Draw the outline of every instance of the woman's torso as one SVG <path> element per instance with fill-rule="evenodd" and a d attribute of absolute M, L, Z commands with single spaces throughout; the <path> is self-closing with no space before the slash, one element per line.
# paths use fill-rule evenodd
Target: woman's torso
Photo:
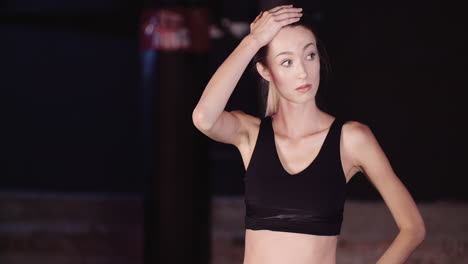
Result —
<path fill-rule="evenodd" d="M 255 263 L 269 263 L 267 264 L 284 263 L 311 264 L 315 263 L 328 264 L 335 264 L 336 248 L 338 236 L 326 236 L 287 232 L 264 230 L 256 230 L 246 229 L 245 238 L 245 245 L 244 264 Z M 288 139 L 275 133 L 275 143 L 281 165 L 291 176 L 304 170 L 317 156 L 329 129 L 325 129 L 297 140 Z M 255 146 L 259 132 L 261 119 L 256 118 L 249 128 L 249 136 L 246 142 L 237 146 L 241 154 L 246 169 L 248 168 Z M 342 140 L 340 138 L 340 155 L 342 168 L 347 182 L 358 170 L 352 166 L 351 158 L 348 153 L 344 148 Z M 329 124 L 333 123 L 334 117 L 328 116 Z M 346 130 L 344 124 L 342 131 Z"/>
<path fill-rule="evenodd" d="M 287 232 L 281 232 L 266 230 L 254 230 L 246 229 L 245 234 L 245 239 L 244 264 L 282 264 L 286 263 L 297 264 L 335 264 L 336 254 L 337 236 L 319 236 Z"/>

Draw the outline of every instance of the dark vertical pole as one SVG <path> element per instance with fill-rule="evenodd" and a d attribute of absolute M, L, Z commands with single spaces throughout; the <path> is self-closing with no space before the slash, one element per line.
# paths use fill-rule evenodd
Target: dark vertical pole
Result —
<path fill-rule="evenodd" d="M 150 179 L 146 197 L 145 252 L 145 263 L 210 263 L 210 181 L 206 172 L 206 146 L 207 140 L 192 124 L 192 112 L 207 82 L 208 54 L 208 9 L 193 6 L 168 6 L 145 10 L 142 26 L 142 45 L 147 51 L 143 52 L 142 61 L 148 74 L 148 78 L 146 95 L 151 98 L 142 98 L 147 106 L 146 112 L 154 114 L 153 119 L 146 118 L 148 130 L 152 135 L 147 135 L 154 149 L 147 151 L 147 157 L 154 158 L 154 167 L 148 164 L 148 171 L 153 170 L 154 174 Z"/>
<path fill-rule="evenodd" d="M 155 177 L 155 141 L 158 137 L 158 131 L 154 125 L 154 120 L 156 115 L 155 110 L 155 103 L 156 99 L 155 95 L 158 89 L 157 84 L 157 72 L 158 52 L 154 50 L 141 51 L 140 56 L 141 69 L 142 69 L 140 94 L 141 118 L 141 149 L 143 152 L 143 164 L 146 181 L 144 197 L 144 255 L 145 263 L 155 263 L 156 255 L 154 248 L 157 248 L 156 232 L 155 227 L 158 226 L 157 209 L 154 199 L 154 187 L 156 182 Z"/>
<path fill-rule="evenodd" d="M 191 114 L 196 102 L 200 89 L 204 84 L 205 78 L 206 60 L 202 54 L 173 54 L 162 54 L 160 62 L 165 68 L 161 72 L 161 84 L 158 128 L 161 134 L 158 147 L 160 164 L 157 169 L 158 175 L 157 197 L 159 201 L 160 222 L 158 238 L 160 243 L 161 255 L 160 263 L 208 263 L 209 239 L 209 216 L 210 180 L 204 172 L 204 158 L 206 151 L 205 138 L 201 138 L 192 125 Z"/>

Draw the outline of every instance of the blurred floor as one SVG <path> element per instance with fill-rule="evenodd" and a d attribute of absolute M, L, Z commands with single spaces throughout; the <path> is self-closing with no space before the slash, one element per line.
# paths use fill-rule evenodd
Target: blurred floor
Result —
<path fill-rule="evenodd" d="M 4 192 L 0 192 L 0 264 L 27 264 L 31 263 L 64 264 L 87 263 L 132 264 L 143 263 L 143 197 L 138 194 L 130 194 L 55 193 Z"/>
<path fill-rule="evenodd" d="M 123 264 L 128 263 L 143 263 L 143 196 L 136 194 L 93 194 L 0 192 L 0 264 L 46 263 L 50 264 L 99 263 Z M 381 255 L 391 242 L 398 230 L 389 211 L 383 202 L 348 200 L 346 204 L 344 220 L 337 250 L 337 264 L 373 263 Z M 406 263 L 411 264 L 468 264 L 468 203 L 441 201 L 432 203 L 418 203 L 427 226 L 427 237 Z M 243 197 L 212 196 L 212 264 L 242 264 L 244 251 L 244 206 Z"/>
<path fill-rule="evenodd" d="M 338 241 L 337 256 L 337 264 L 351 264 L 374 263 L 390 244 L 396 235 L 398 230 L 390 213 L 383 201 L 366 201 L 348 200 L 346 204 L 342 231 Z M 409 258 L 406 264 L 468 264 L 468 203 L 442 201 L 433 203 L 417 203 L 426 224 L 427 235 L 425 240 Z M 244 205 L 242 197 L 225 197 L 215 196 L 212 200 L 212 217 L 213 221 L 212 232 L 212 264 L 241 264 L 243 259 L 245 232 L 243 228 Z"/>

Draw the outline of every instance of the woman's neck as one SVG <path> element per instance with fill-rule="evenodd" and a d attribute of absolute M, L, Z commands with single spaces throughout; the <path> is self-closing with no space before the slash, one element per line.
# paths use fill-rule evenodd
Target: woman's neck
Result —
<path fill-rule="evenodd" d="M 328 127 L 326 122 L 327 114 L 320 110 L 316 105 L 314 101 L 303 104 L 299 104 L 288 102 L 280 102 L 277 113 L 272 116 L 275 124 L 275 131 L 284 136 L 291 138 L 298 138 L 308 134 L 320 131 Z"/>

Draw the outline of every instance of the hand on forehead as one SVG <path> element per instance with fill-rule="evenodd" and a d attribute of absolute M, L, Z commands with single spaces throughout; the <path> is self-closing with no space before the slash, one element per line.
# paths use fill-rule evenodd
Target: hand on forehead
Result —
<path fill-rule="evenodd" d="M 289 54 L 301 54 L 309 51 L 316 48 L 316 39 L 313 33 L 308 29 L 302 26 L 291 26 L 282 28 L 278 34 L 272 40 L 268 45 L 268 57 L 275 57 L 279 55 L 284 53 Z"/>

